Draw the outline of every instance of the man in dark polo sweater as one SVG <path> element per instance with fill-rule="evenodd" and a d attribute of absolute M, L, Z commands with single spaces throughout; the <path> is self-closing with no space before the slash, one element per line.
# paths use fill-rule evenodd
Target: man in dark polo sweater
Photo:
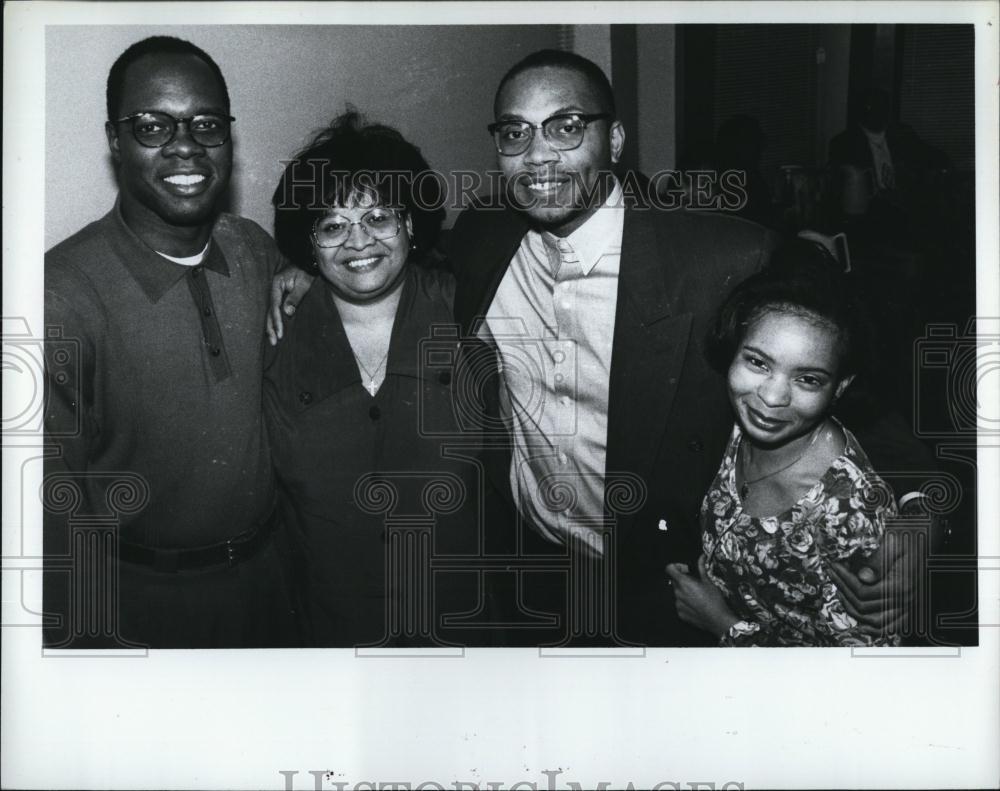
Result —
<path fill-rule="evenodd" d="M 276 541 L 273 476 L 261 410 L 263 335 L 268 286 L 281 258 L 272 240 L 256 223 L 215 210 L 229 183 L 232 161 L 230 102 L 225 81 L 213 59 L 190 42 L 156 36 L 131 46 L 114 63 L 108 78 L 106 135 L 118 171 L 119 197 L 110 212 L 47 252 L 45 262 L 47 369 L 46 431 L 59 450 L 48 460 L 43 491 L 45 510 L 45 644 L 50 647 L 245 647 L 284 645 L 292 642 L 292 614 Z"/>

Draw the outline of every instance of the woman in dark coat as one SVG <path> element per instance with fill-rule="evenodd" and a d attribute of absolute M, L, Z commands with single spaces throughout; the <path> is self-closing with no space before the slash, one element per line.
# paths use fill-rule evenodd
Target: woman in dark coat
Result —
<path fill-rule="evenodd" d="M 289 163 L 274 195 L 276 240 L 290 261 L 315 278 L 292 319 L 286 319 L 283 340 L 273 348 L 265 370 L 264 399 L 273 456 L 282 490 L 304 620 L 310 643 L 319 646 L 428 646 L 484 642 L 466 627 L 485 606 L 478 574 L 455 570 L 457 556 L 475 556 L 480 550 L 480 475 L 475 453 L 462 448 L 476 438 L 460 429 L 452 402 L 452 368 L 459 343 L 452 316 L 453 278 L 440 266 L 430 266 L 431 251 L 444 213 L 432 192 L 439 188 L 419 150 L 390 127 L 364 124 L 352 111 L 338 118 Z"/>

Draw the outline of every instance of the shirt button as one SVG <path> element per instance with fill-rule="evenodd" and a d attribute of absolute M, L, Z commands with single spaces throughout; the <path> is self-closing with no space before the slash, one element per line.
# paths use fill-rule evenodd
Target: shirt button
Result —
<path fill-rule="evenodd" d="M 556 383 L 560 383 L 564 380 L 564 376 L 561 374 L 556 373 L 554 379 Z"/>
<path fill-rule="evenodd" d="M 215 346 L 210 349 L 210 351 L 211 355 L 216 357 L 220 355 L 221 351 L 220 347 Z"/>
<path fill-rule="evenodd" d="M 562 363 L 565 359 L 565 353 L 560 350 L 554 353 L 553 358 L 556 363 Z"/>
<path fill-rule="evenodd" d="M 191 271 L 192 277 L 198 277 L 200 273 L 200 267 L 193 267 Z"/>
<path fill-rule="evenodd" d="M 374 421 L 379 419 L 381 415 L 381 411 L 377 405 L 372 405 L 369 410 L 369 414 L 370 418 Z"/>
<path fill-rule="evenodd" d="M 307 391 L 303 391 L 298 394 L 298 400 L 303 404 L 307 405 L 311 403 L 313 399 L 311 392 Z"/>
<path fill-rule="evenodd" d="M 565 300 L 560 303 L 562 304 L 561 305 L 562 309 L 567 311 L 571 310 L 571 305 L 569 301 Z"/>
<path fill-rule="evenodd" d="M 212 312 L 210 308 L 207 307 L 203 309 L 203 314 L 206 318 L 207 317 L 211 316 Z"/>
<path fill-rule="evenodd" d="M 440 384 L 445 385 L 449 385 L 451 381 L 451 371 L 441 371 L 438 376 L 438 380 Z"/>

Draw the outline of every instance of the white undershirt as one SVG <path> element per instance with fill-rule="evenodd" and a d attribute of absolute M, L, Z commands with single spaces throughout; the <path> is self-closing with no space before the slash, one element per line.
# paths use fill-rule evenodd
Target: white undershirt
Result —
<path fill-rule="evenodd" d="M 175 263 L 185 266 L 193 267 L 201 264 L 205 258 L 211 240 L 209 240 L 203 250 L 193 256 L 183 257 L 179 257 L 171 256 L 156 250 L 157 254 Z"/>
<path fill-rule="evenodd" d="M 888 144 L 885 132 L 874 132 L 862 127 L 869 144 L 873 159 L 873 163 L 877 186 L 881 189 L 893 189 L 895 185 L 893 159 Z"/>

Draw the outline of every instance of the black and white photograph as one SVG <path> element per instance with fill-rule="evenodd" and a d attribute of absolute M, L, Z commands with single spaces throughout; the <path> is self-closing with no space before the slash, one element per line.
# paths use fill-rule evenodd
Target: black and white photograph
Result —
<path fill-rule="evenodd" d="M 997 3 L 804 3 L 12 3 L 5 5 L 4 246 L 3 788 L 79 788 L 827 788 L 991 787 L 999 783 L 997 482 L 1000 471 Z"/>

